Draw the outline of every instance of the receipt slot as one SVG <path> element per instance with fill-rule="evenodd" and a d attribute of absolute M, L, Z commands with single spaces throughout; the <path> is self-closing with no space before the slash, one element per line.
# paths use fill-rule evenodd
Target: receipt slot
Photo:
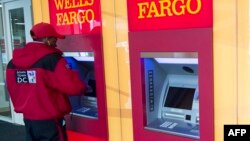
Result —
<path fill-rule="evenodd" d="M 145 110 L 146 114 L 146 124 L 145 129 L 165 133 L 198 139 L 199 139 L 199 102 L 198 79 L 198 64 L 197 53 L 178 53 L 164 53 L 165 57 L 163 57 L 163 54 L 159 55 L 158 53 L 142 53 L 141 57 L 143 60 L 143 71 L 144 69 L 146 108 Z M 156 56 L 162 56 L 159 58 Z"/>
<path fill-rule="evenodd" d="M 58 45 L 59 49 L 61 49 L 70 69 L 77 71 L 80 79 L 88 85 L 87 91 L 76 96 L 69 96 L 70 102 L 72 107 L 72 111 L 65 117 L 66 121 L 66 126 L 68 130 L 77 133 L 84 135 L 93 137 L 98 138 L 103 141 L 108 140 L 107 112 L 106 105 L 105 87 L 104 74 L 104 69 L 102 51 L 102 39 L 100 33 L 95 33 L 91 34 L 87 34 L 67 35 L 64 40 L 58 40 Z"/>

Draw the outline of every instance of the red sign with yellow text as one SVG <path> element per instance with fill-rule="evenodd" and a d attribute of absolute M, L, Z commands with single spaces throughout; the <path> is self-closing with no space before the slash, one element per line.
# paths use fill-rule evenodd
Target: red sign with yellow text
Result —
<path fill-rule="evenodd" d="M 128 4 L 129 31 L 151 30 L 170 29 L 193 28 L 212 27 L 212 0 L 128 0 L 127 4 Z"/>
<path fill-rule="evenodd" d="M 100 32 L 101 21 L 100 10 L 100 0 L 49 0 L 50 19 L 50 23 L 54 25 L 54 26 L 58 32 L 65 35 L 80 34 L 85 34 L 97 32 Z"/>

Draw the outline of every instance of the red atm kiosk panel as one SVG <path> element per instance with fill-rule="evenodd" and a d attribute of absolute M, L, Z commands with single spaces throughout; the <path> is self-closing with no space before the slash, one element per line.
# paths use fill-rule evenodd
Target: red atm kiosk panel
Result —
<path fill-rule="evenodd" d="M 194 28 L 192 29 L 176 29 L 153 31 L 138 31 L 129 33 L 131 84 L 132 105 L 134 137 L 134 141 L 148 140 L 167 141 L 165 140 L 192 141 L 196 140 L 203 141 L 212 141 L 214 137 L 213 93 L 213 73 L 212 40 L 212 28 Z M 166 64 L 161 63 L 156 59 L 172 60 Z M 177 62 L 181 60 L 181 63 Z"/>
<path fill-rule="evenodd" d="M 105 89 L 104 72 L 104 68 L 102 54 L 102 47 L 101 34 L 87 34 L 71 35 L 67 35 L 65 39 L 58 41 L 58 45 L 59 49 L 63 50 L 64 55 L 71 69 L 77 70 L 79 73 L 79 77 L 90 87 L 86 93 L 78 96 L 69 96 L 72 107 L 72 112 L 66 116 L 66 122 L 67 128 L 70 132 L 72 136 L 72 133 L 77 133 L 73 135 L 83 134 L 81 136 L 90 136 L 96 138 L 101 141 L 108 140 L 107 118 L 106 103 Z"/>

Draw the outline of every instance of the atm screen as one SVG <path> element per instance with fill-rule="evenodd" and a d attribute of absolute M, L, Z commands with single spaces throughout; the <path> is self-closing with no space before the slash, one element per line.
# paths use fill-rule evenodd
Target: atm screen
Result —
<path fill-rule="evenodd" d="M 192 105 L 195 92 L 195 88 L 191 88 L 177 87 L 170 86 L 167 92 L 167 97 L 165 98 L 164 107 L 168 107 L 182 109 L 190 110 L 192 109 Z"/>

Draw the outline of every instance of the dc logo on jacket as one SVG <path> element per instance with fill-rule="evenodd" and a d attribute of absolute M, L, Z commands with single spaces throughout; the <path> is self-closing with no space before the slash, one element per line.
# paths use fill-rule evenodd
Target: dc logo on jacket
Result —
<path fill-rule="evenodd" d="M 28 71 L 24 70 L 19 71 L 21 70 L 17 71 L 16 72 L 16 79 L 17 83 L 20 83 L 18 84 L 23 83 L 36 83 L 36 71 L 32 70 Z"/>

